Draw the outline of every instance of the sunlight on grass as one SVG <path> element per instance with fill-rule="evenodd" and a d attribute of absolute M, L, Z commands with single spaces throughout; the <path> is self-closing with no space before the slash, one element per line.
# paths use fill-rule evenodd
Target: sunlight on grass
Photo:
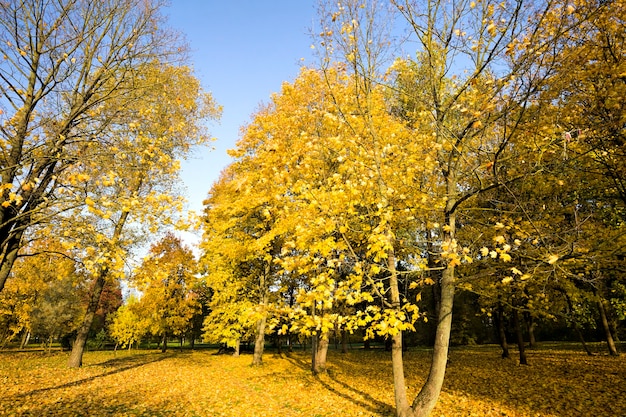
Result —
<path fill-rule="evenodd" d="M 2 384 L 0 399 L 0 415 L 17 416 L 283 416 L 393 416 L 393 394 L 389 355 L 381 350 L 354 350 L 345 355 L 330 351 L 329 374 L 315 377 L 309 372 L 309 355 L 300 351 L 289 355 L 265 354 L 263 367 L 251 367 L 248 354 L 237 357 L 218 355 L 210 351 L 157 353 L 153 351 L 88 352 L 82 369 L 66 369 L 66 353 L 0 353 L 0 377 Z M 565 350 L 538 350 L 529 352 L 530 367 L 517 365 L 516 360 L 499 360 L 497 348 L 452 349 L 444 390 L 433 416 L 554 416 L 621 415 L 625 413 L 623 377 L 626 373 L 624 359 L 602 356 L 587 357 L 578 352 Z M 415 395 L 428 372 L 429 351 L 409 351 L 405 354 L 408 389 Z"/>

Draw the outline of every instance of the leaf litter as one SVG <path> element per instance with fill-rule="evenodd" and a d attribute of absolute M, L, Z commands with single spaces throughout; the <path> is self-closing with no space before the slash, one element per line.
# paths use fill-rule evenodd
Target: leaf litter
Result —
<path fill-rule="evenodd" d="M 161 354 L 153 351 L 89 352 L 85 354 L 85 366 L 79 369 L 66 369 L 67 353 L 51 353 L 0 352 L 0 416 L 194 416 L 337 416 L 394 416 L 393 385 L 389 354 L 381 350 L 350 350 L 346 355 L 330 350 L 328 374 L 313 376 L 310 371 L 310 354 L 300 351 L 282 355 L 266 352 L 263 366 L 252 368 L 250 355 L 233 356 L 217 355 L 214 349 Z M 553 348 L 528 351 L 530 366 L 521 366 L 513 359 L 501 360 L 497 348 L 491 346 L 454 348 L 450 352 L 445 384 L 433 416 L 550 416 L 626 415 L 626 363 L 623 358 L 600 355 L 589 357 L 577 351 Z M 405 352 L 405 370 L 410 397 L 416 395 L 429 370 L 430 351 L 426 349 Z"/>

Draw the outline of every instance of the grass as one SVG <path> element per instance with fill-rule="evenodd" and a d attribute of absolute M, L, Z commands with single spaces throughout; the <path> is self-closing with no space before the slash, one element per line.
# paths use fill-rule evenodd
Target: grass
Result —
<path fill-rule="evenodd" d="M 0 415 L 13 416 L 354 416 L 394 416 L 393 393 L 389 354 L 381 350 L 354 350 L 344 355 L 333 351 L 329 353 L 329 374 L 313 377 L 309 370 L 309 355 L 299 351 L 289 355 L 265 354 L 263 367 L 250 367 L 250 355 L 235 357 L 215 354 L 215 350 L 172 352 L 143 351 L 86 352 L 82 369 L 66 369 L 67 352 L 0 352 Z M 577 351 L 555 345 L 528 352 L 530 366 L 519 366 L 514 359 L 502 360 L 496 347 L 455 348 L 451 351 L 444 389 L 433 416 L 555 416 L 626 415 L 626 361 L 621 357 L 615 358 L 602 355 L 589 357 Z M 414 397 L 427 374 L 430 354 L 428 350 L 413 350 L 404 355 L 409 393 Z"/>

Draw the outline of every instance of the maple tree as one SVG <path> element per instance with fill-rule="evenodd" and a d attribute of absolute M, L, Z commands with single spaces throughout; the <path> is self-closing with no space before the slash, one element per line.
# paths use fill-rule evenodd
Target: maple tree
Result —
<path fill-rule="evenodd" d="M 68 255 L 56 239 L 48 239 L 29 246 L 24 256 L 19 258 L 5 289 L 0 296 L 2 311 L 3 343 L 7 343 L 21 332 L 24 341 L 32 336 L 43 338 L 48 347 L 55 338 L 69 334 L 78 327 L 78 322 L 82 313 L 81 297 L 84 293 L 83 283 L 85 279 L 77 265 Z"/>
<path fill-rule="evenodd" d="M 79 329 L 69 366 L 80 366 L 82 352 L 104 284 L 122 270 L 125 252 L 145 227 L 154 231 L 159 223 L 170 224 L 181 203 L 174 188 L 180 160 L 194 147 L 209 141 L 202 120 L 218 116 L 219 110 L 208 93 L 204 93 L 190 70 L 183 66 L 185 49 L 174 34 L 163 29 L 160 2 L 125 1 L 95 2 L 86 1 L 51 3 L 32 0 L 28 2 L 6 1 L 1 10 L 2 38 L 0 72 L 2 79 L 2 203 L 0 209 L 0 285 L 2 289 L 27 235 L 31 240 L 51 234 L 59 235 L 93 279 L 86 316 Z"/>
<path fill-rule="evenodd" d="M 210 312 L 204 322 L 205 339 L 224 343 L 237 351 L 242 338 L 254 333 L 255 343 L 253 364 L 261 365 L 268 316 L 270 308 L 271 287 L 275 284 L 277 276 L 273 259 L 279 237 L 272 225 L 273 219 L 268 202 L 273 185 L 261 176 L 254 166 L 256 159 L 244 158 L 227 168 L 217 183 L 213 186 L 205 203 L 204 232 L 200 247 L 203 251 L 202 262 L 206 282 L 212 293 Z"/>
<path fill-rule="evenodd" d="M 600 224 L 575 217 L 593 206 L 576 205 L 563 184 L 568 172 L 560 154 L 573 134 L 554 121 L 563 110 L 550 95 L 551 77 L 561 69 L 560 53 L 572 45 L 568 39 L 598 11 L 597 5 L 588 4 L 588 13 L 578 13 L 576 7 L 560 1 L 533 6 L 521 1 L 509 4 L 484 1 L 443 6 L 439 3 L 393 2 L 419 47 L 415 57 L 389 60 L 388 41 L 376 19 L 382 19 L 375 2 L 325 4 L 321 35 L 321 70 L 303 69 L 293 84 L 285 83 L 269 105 L 254 115 L 233 152 L 235 159 L 207 201 L 207 231 L 203 247 L 215 279 L 231 291 L 227 298 L 214 298 L 214 311 L 234 300 L 258 299 L 257 286 L 276 265 L 272 286 L 286 293 L 295 289 L 295 304 L 276 297 L 272 326 L 279 334 L 298 333 L 313 340 L 312 370 L 323 371 L 329 332 L 365 330 L 367 337 L 382 336 L 391 341 L 397 415 L 428 415 L 438 399 L 446 368 L 455 294 L 457 287 L 481 297 L 487 309 L 497 309 L 501 325 L 504 321 L 504 305 L 515 326 L 519 346 L 523 348 L 522 317 L 527 321 L 531 336 L 538 316 L 551 317 L 568 303 L 551 303 L 571 277 L 568 250 L 593 239 L 580 231 Z M 408 402 L 402 357 L 402 331 L 412 331 L 418 318 L 427 316 L 420 309 L 421 289 L 432 284 L 437 329 L 434 354 L 429 377 L 412 403 Z M 247 261 L 264 259 L 256 268 L 254 285 L 245 282 Z M 247 308 L 241 303 L 228 321 L 232 327 Z M 239 326 L 232 337 L 242 337 Z M 260 297 L 264 311 L 267 299 Z"/>
<path fill-rule="evenodd" d="M 176 46 L 170 36 L 154 36 L 152 23 L 158 22 L 158 4 L 121 1 L 106 3 L 84 1 L 51 3 L 34 0 L 4 2 L 0 11 L 1 39 L 0 46 L 1 107 L 2 191 L 0 245 L 0 291 L 4 285 L 22 244 L 22 237 L 33 226 L 82 202 L 69 202 L 60 191 L 65 186 L 78 185 L 90 176 L 85 172 L 77 172 L 77 165 L 96 156 L 96 151 L 115 146 L 107 133 L 119 120 L 125 106 L 136 100 L 137 95 L 130 94 L 135 88 L 130 80 L 137 74 L 132 69 L 174 52 L 169 49 Z M 101 110 L 108 106 L 108 114 Z"/>
<path fill-rule="evenodd" d="M 168 337 L 173 336 L 183 337 L 191 328 L 191 319 L 200 307 L 197 301 L 191 295 L 191 289 L 196 278 L 196 262 L 191 250 L 183 244 L 179 238 L 169 233 L 151 247 L 147 256 L 133 275 L 131 280 L 134 287 L 141 292 L 141 298 L 135 303 L 119 318 L 124 321 L 119 325 L 127 324 L 133 314 L 139 314 L 144 323 L 145 330 L 154 335 L 161 337 L 162 351 L 166 351 Z M 130 331 L 126 330 L 124 343 L 128 344 L 136 338 L 137 334 L 131 326 Z"/>
<path fill-rule="evenodd" d="M 563 45 L 553 57 L 555 65 L 537 100 L 548 103 L 528 125 L 536 137 L 543 134 L 551 139 L 537 163 L 542 172 L 511 187 L 508 195 L 491 196 L 490 205 L 508 215 L 484 220 L 493 224 L 507 218 L 499 224 L 522 243 L 512 256 L 518 273 L 502 273 L 493 285 L 500 285 L 499 278 L 507 283 L 507 289 L 523 293 L 523 302 L 512 313 L 520 309 L 551 317 L 565 317 L 584 343 L 582 324 L 595 326 L 596 318 L 604 332 L 610 355 L 617 355 L 614 334 L 622 301 L 608 294 L 620 294 L 620 283 L 623 278 L 618 266 L 623 258 L 623 203 L 621 181 L 621 154 L 619 121 L 624 112 L 614 97 L 624 86 L 619 77 L 623 46 L 623 36 L 616 23 L 625 16 L 623 6 L 600 7 L 592 3 L 582 3 L 567 10 L 577 24 L 561 41 Z"/>
<path fill-rule="evenodd" d="M 115 154 L 110 154 L 105 163 L 98 157 L 84 163 L 94 170 L 88 179 L 84 179 L 82 193 L 87 208 L 79 207 L 61 220 L 70 222 L 74 227 L 63 227 L 63 222 L 58 222 L 70 246 L 81 249 L 76 253 L 84 255 L 83 264 L 95 276 L 88 311 L 75 345 L 77 352 L 70 362 L 76 366 L 81 349 L 80 344 L 84 344 L 102 288 L 107 279 L 114 279 L 123 275 L 126 252 L 144 233 L 154 233 L 159 225 L 173 226 L 183 201 L 176 188 L 176 180 L 180 166 L 179 160 L 184 157 L 196 146 L 206 143 L 208 138 L 201 123 L 205 118 L 216 116 L 219 110 L 212 101 L 210 95 L 202 92 L 198 81 L 187 67 L 163 66 L 156 63 L 136 70 L 138 78 L 132 81 L 137 88 L 142 83 L 145 88 L 136 90 L 136 100 L 125 108 L 127 119 L 111 134 L 124 139 L 111 149 Z M 137 223 L 141 228 L 133 227 Z M 76 219 L 82 220 L 77 224 Z"/>
<path fill-rule="evenodd" d="M 116 342 L 116 348 L 119 344 L 122 348 L 126 347 L 130 350 L 133 344 L 137 344 L 147 332 L 148 325 L 146 322 L 147 320 L 141 312 L 138 299 L 134 296 L 131 296 L 126 299 L 124 304 L 116 311 L 110 326 L 110 335 Z"/>
<path fill-rule="evenodd" d="M 523 160 L 531 162 L 542 142 L 527 143 L 518 148 L 514 145 L 524 138 L 522 126 L 540 108 L 528 106 L 542 82 L 542 74 L 553 63 L 539 59 L 546 50 L 557 47 L 556 38 L 572 24 L 558 12 L 565 5 L 552 2 L 544 8 L 533 8 L 521 1 L 508 4 L 484 1 L 461 3 L 445 7 L 439 2 L 421 4 L 409 2 L 394 2 L 400 15 L 408 25 L 419 47 L 415 59 L 398 60 L 392 67 L 398 82 L 392 86 L 397 102 L 397 112 L 411 130 L 413 141 L 421 140 L 425 149 L 433 149 L 431 173 L 425 176 L 432 185 L 427 196 L 428 211 L 418 205 L 412 206 L 420 220 L 433 219 L 426 235 L 440 266 L 437 334 L 429 377 L 414 401 L 409 403 L 405 387 L 402 360 L 402 334 L 397 328 L 391 335 L 397 412 L 399 416 L 428 415 L 436 403 L 443 381 L 446 366 L 456 281 L 455 270 L 462 262 L 472 262 L 471 249 L 460 244 L 457 228 L 466 209 L 471 208 L 471 200 L 490 190 L 518 180 L 533 171 Z M 375 24 L 377 5 L 346 2 L 336 7 L 328 5 L 322 34 L 327 60 L 343 59 L 356 80 L 356 93 L 366 121 L 372 111 L 372 84 L 385 82 L 377 55 L 381 44 L 371 29 Z M 386 246 L 388 252 L 380 256 L 387 260 L 390 299 L 397 310 L 401 306 L 395 268 L 396 258 L 394 251 L 397 246 L 389 237 Z M 511 245 L 500 235 L 493 244 L 495 257 L 504 262 L 511 261 Z M 379 128 L 370 123 L 366 135 L 377 137 Z"/>

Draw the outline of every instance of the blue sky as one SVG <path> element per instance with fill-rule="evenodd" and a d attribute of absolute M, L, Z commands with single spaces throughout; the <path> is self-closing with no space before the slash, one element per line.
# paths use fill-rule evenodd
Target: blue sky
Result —
<path fill-rule="evenodd" d="M 185 35 L 191 49 L 191 62 L 205 89 L 212 92 L 216 101 L 224 107 L 221 121 L 210 126 L 211 135 L 217 138 L 212 151 L 204 150 L 197 152 L 193 159 L 183 164 L 182 178 L 186 186 L 190 209 L 200 212 L 205 198 L 212 184 L 230 161 L 225 150 L 233 148 L 240 134 L 240 128 L 248 122 L 261 103 L 268 103 L 271 93 L 280 91 L 282 82 L 295 80 L 301 65 L 315 65 L 315 59 L 312 55 L 310 29 L 317 25 L 316 0 L 172 0 L 170 6 L 165 11 L 169 18 L 169 26 Z"/>

